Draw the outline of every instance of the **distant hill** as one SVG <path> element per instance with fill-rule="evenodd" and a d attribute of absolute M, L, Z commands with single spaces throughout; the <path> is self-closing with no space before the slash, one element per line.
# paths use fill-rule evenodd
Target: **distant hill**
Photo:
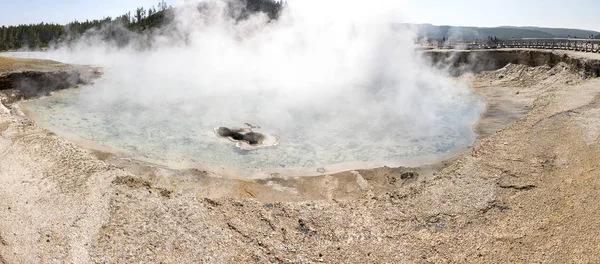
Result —
<path fill-rule="evenodd" d="M 437 26 L 429 24 L 402 24 L 401 26 L 408 27 L 418 32 L 418 37 L 422 39 L 440 39 L 445 37 L 450 39 L 459 40 L 485 39 L 489 36 L 496 37 L 500 39 L 519 38 L 566 38 L 567 36 L 585 38 L 590 34 L 595 35 L 600 34 L 600 32 L 587 30 L 574 29 L 552 28 L 526 27 L 511 27 L 507 26 L 490 28 L 482 27 L 466 27 L 444 26 Z"/>
<path fill-rule="evenodd" d="M 570 36 L 572 37 L 574 36 L 580 38 L 587 38 L 588 35 L 596 35 L 600 34 L 600 32 L 589 30 L 574 29 L 558 28 L 553 28 L 531 27 L 514 27 L 507 26 L 503 27 L 500 28 L 504 28 L 521 29 L 530 30 L 544 32 L 552 35 L 556 37 L 566 37 Z"/>

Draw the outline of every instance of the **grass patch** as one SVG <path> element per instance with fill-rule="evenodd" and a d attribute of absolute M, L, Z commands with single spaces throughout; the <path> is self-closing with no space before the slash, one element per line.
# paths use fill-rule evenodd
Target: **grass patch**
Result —
<path fill-rule="evenodd" d="M 67 65 L 55 61 L 49 60 L 28 59 L 16 58 L 8 57 L 0 55 L 0 72 L 18 71 L 29 70 L 50 70 L 59 69 L 67 67 Z"/>

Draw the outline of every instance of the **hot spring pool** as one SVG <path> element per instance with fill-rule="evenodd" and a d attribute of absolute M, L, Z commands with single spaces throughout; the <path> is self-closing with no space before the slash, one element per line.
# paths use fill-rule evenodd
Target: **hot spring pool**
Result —
<path fill-rule="evenodd" d="M 213 111 L 220 108 L 211 97 L 153 101 L 149 103 L 136 103 L 132 100 L 112 95 L 120 89 L 112 82 L 102 80 L 91 86 L 55 92 L 52 96 L 24 102 L 21 106 L 28 116 L 39 125 L 69 139 L 79 142 L 88 142 L 114 150 L 121 157 L 126 157 L 178 168 L 200 168 L 234 176 L 256 177 L 277 173 L 304 175 L 316 174 L 324 169 L 329 172 L 346 169 L 370 168 L 379 166 L 420 165 L 438 161 L 466 148 L 474 142 L 476 135 L 471 128 L 484 107 L 474 94 L 467 93 L 458 101 L 437 107 L 433 114 L 426 116 L 417 112 L 409 116 L 393 115 L 384 111 L 379 114 L 388 116 L 345 120 L 344 112 L 328 108 L 326 113 L 321 113 L 310 107 L 288 108 L 279 121 L 260 108 L 264 100 L 245 96 L 229 98 L 233 107 L 222 107 L 221 111 Z M 218 126 L 243 127 L 244 122 L 262 126 L 259 132 L 275 134 L 281 138 L 281 143 L 275 147 L 267 147 L 249 151 L 238 149 L 233 142 L 215 135 L 213 129 Z M 353 109 L 360 109 L 360 104 L 348 106 Z M 424 123 L 419 119 L 428 119 Z"/>

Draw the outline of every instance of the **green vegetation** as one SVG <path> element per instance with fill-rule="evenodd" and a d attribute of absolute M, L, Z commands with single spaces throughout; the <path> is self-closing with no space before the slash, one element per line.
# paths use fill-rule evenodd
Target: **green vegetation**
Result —
<path fill-rule="evenodd" d="M 173 20 L 173 8 L 169 6 L 162 0 L 157 7 L 153 6 L 147 9 L 143 8 L 137 8 L 133 14 L 130 12 L 115 18 L 108 17 L 98 20 L 74 21 L 65 25 L 44 23 L 36 24 L 12 26 L 4 26 L 0 27 L 0 51 L 15 50 L 27 48 L 32 49 L 36 49 L 49 47 L 53 43 L 69 43 L 78 40 L 83 35 L 90 31 L 101 32 L 100 36 L 105 40 L 115 41 L 117 44 L 124 45 L 130 42 L 131 38 L 131 32 L 138 33 L 142 33 L 151 28 L 158 28 Z M 285 4 L 284 2 L 272 0 L 237 0 L 237 2 L 229 2 L 230 6 L 235 4 L 235 8 L 240 7 L 241 12 L 236 13 L 231 12 L 238 20 L 247 18 L 249 14 L 257 12 L 264 12 L 272 19 L 276 19 Z M 199 5 L 199 10 L 203 7 Z"/>
<path fill-rule="evenodd" d="M 130 12 L 114 19 L 109 17 L 100 20 L 74 21 L 65 25 L 44 23 L 27 25 L 9 26 L 4 26 L 0 27 L 0 51 L 11 50 L 16 50 L 24 48 L 34 49 L 47 47 L 52 43 L 77 39 L 86 32 L 93 29 L 99 30 L 104 27 L 109 28 L 108 36 L 116 36 L 115 31 L 118 25 L 130 30 L 139 32 L 147 28 L 160 26 L 164 21 L 166 13 L 170 11 L 171 7 L 166 4 L 164 0 L 158 3 L 158 8 L 152 7 L 148 9 L 138 8 L 133 16 Z"/>
<path fill-rule="evenodd" d="M 0 73 L 8 71 L 17 71 L 27 69 L 31 70 L 36 69 L 47 69 L 53 67 L 65 67 L 65 65 L 54 61 L 49 60 L 27 59 L 15 58 L 0 56 Z"/>
<path fill-rule="evenodd" d="M 286 2 L 273 0 L 241 0 L 242 4 L 245 6 L 242 10 L 242 15 L 237 19 L 242 19 L 247 17 L 251 13 L 263 12 L 267 14 L 270 19 L 277 19 L 281 10 L 285 6 Z"/>
<path fill-rule="evenodd" d="M 64 26 L 56 24 L 51 24 L 41 23 L 36 25 L 28 25 L 12 26 L 8 27 L 4 26 L 0 27 L 0 50 L 8 50 L 19 49 L 25 47 L 47 47 L 50 42 L 65 34 L 65 30 Z"/>

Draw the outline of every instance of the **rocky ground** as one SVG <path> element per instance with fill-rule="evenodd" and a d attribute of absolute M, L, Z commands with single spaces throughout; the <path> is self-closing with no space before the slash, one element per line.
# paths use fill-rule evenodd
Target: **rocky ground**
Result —
<path fill-rule="evenodd" d="M 103 74 L 100 68 L 80 65 L 69 65 L 49 60 L 43 60 L 14 58 L 0 55 L 0 98 L 4 104 L 11 104 L 20 100 L 42 96 L 49 94 L 53 91 L 70 88 L 89 83 Z"/>
<path fill-rule="evenodd" d="M 220 178 L 211 172 L 199 170 L 174 171 L 167 168 L 115 159 L 109 153 L 85 150 L 36 126 L 19 111 L 18 104 L 4 100 L 0 116 L 0 263 L 139 263 L 152 262 L 175 263 L 199 262 L 220 263 L 341 263 L 438 263 L 461 262 L 488 263 L 594 263 L 600 260 L 600 79 L 591 78 L 591 73 L 564 60 L 549 66 L 512 63 L 484 72 L 459 76 L 459 80 L 470 83 L 489 106 L 475 129 L 482 136 L 470 150 L 444 163 L 418 168 L 381 168 L 310 177 L 293 178 L 275 174 L 273 178 L 250 181 Z M 585 55 L 572 55 L 583 61 Z"/>

